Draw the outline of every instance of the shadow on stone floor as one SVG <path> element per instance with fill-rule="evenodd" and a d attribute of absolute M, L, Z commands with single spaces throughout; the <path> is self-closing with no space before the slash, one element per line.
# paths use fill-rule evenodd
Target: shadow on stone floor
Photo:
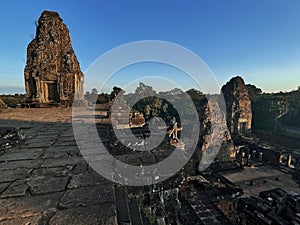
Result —
<path fill-rule="evenodd" d="M 113 183 L 105 179 L 89 168 L 80 153 L 73 135 L 72 124 L 59 122 L 53 123 L 13 120 L 0 120 L 0 126 L 7 126 L 21 128 L 27 138 L 21 144 L 0 154 L 0 169 L 1 173 L 0 180 L 0 224 L 48 224 L 117 224 L 116 202 Z"/>

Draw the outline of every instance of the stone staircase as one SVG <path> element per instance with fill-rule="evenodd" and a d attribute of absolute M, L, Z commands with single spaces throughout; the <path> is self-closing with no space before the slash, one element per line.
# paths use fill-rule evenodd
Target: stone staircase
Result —
<path fill-rule="evenodd" d="M 119 225 L 156 225 L 179 224 L 178 217 L 180 206 L 178 195 L 179 191 L 178 186 L 183 179 L 180 172 L 163 182 L 153 185 L 136 187 L 134 186 L 127 186 L 115 183 L 114 188 L 116 201 L 117 219 Z M 145 152 L 137 150 L 133 152 L 128 151 L 123 145 L 116 145 L 117 141 L 110 130 L 109 126 L 102 124 L 97 126 L 98 133 L 110 153 L 116 158 L 126 163 L 133 165 L 149 165 L 157 162 L 168 156 L 170 152 L 166 150 L 164 154 L 162 149 L 158 152 L 154 151 L 149 151 Z M 123 139 L 128 139 L 128 144 L 130 141 L 130 137 L 125 136 L 124 134 Z"/>
<path fill-rule="evenodd" d="M 188 225 L 217 224 L 230 224 L 230 222 L 212 202 L 209 197 L 205 193 L 198 190 L 190 184 L 187 184 L 187 191 L 183 191 L 182 187 L 183 181 L 182 169 L 181 171 L 164 181 L 159 183 L 147 186 L 127 186 L 116 183 L 113 185 L 114 189 L 116 212 L 116 220 L 119 225 L 179 225 L 184 224 Z M 108 152 L 117 159 L 125 163 L 136 166 L 151 165 L 161 161 L 167 157 L 175 150 L 167 142 L 163 142 L 161 146 L 152 150 L 146 151 L 142 149 L 136 149 L 133 151 L 126 147 L 127 145 L 131 147 L 136 140 L 133 141 L 131 136 L 125 132 L 121 137 L 122 141 L 127 144 L 125 146 L 118 140 L 113 131 L 111 125 L 101 123 L 97 125 L 98 136 L 99 135 Z M 193 145 L 188 140 L 183 140 L 186 147 Z M 115 170 L 113 176 L 120 175 L 121 171 Z M 140 137 L 140 142 L 144 139 Z"/>
<path fill-rule="evenodd" d="M 115 187 L 116 200 L 117 210 L 117 216 L 118 224 L 121 225 L 129 224 L 136 225 L 151 225 L 150 221 L 149 220 L 138 204 L 138 200 L 136 196 L 130 196 L 128 192 L 127 187 L 116 184 Z"/>

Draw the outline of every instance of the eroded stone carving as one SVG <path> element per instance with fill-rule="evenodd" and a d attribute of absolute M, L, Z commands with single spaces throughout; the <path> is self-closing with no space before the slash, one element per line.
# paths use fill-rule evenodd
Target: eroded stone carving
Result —
<path fill-rule="evenodd" d="M 69 31 L 57 12 L 44 11 L 41 15 L 38 21 L 38 25 L 36 31 L 36 37 L 29 44 L 27 48 L 27 61 L 24 73 L 25 79 L 26 98 L 25 102 L 28 104 L 45 105 L 53 103 L 59 103 L 62 105 L 70 105 L 73 101 L 74 97 L 83 103 L 84 97 L 84 92 L 83 88 L 84 76 L 81 71 L 79 63 L 72 47 Z"/>

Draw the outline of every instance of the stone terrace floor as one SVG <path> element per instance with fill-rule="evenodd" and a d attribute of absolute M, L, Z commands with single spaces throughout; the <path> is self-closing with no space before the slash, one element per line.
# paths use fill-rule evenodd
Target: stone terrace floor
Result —
<path fill-rule="evenodd" d="M 21 128 L 26 135 L 26 139 L 21 145 L 0 154 L 0 225 L 6 225 L 27 224 L 25 225 L 42 224 L 58 225 L 65 224 L 117 224 L 117 215 L 115 191 L 113 183 L 103 178 L 92 170 L 89 170 L 87 164 L 80 155 L 78 148 L 74 139 L 71 121 L 71 108 L 52 108 L 44 109 L 40 109 L 5 109 L 0 112 L 0 126 L 13 127 Z"/>
<path fill-rule="evenodd" d="M 281 188 L 287 192 L 293 192 L 300 193 L 300 187 L 292 177 L 292 175 L 285 171 L 270 165 L 260 165 L 262 166 L 257 166 L 253 168 L 249 167 L 245 167 L 244 170 L 237 172 L 222 172 L 221 174 L 229 180 L 235 184 L 239 185 L 243 189 L 244 193 L 243 197 L 258 196 L 260 192 L 277 188 Z"/>

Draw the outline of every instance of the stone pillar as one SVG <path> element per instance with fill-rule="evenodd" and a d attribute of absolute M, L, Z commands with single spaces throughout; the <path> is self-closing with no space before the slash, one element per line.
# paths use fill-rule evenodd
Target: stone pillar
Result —
<path fill-rule="evenodd" d="M 79 96 L 80 94 L 79 98 L 84 100 L 84 78 L 82 77 L 80 77 L 80 83 Z"/>
<path fill-rule="evenodd" d="M 288 154 L 287 159 L 287 166 L 290 167 L 291 166 L 292 156 L 291 154 Z"/>
<path fill-rule="evenodd" d="M 256 158 L 256 150 L 254 148 L 252 151 L 252 159 L 255 160 Z"/>
<path fill-rule="evenodd" d="M 241 166 L 244 166 L 245 164 L 245 157 L 246 155 L 244 151 L 241 153 Z"/>
<path fill-rule="evenodd" d="M 297 160 L 296 158 L 295 168 L 296 170 L 300 170 L 300 158 L 298 158 Z"/>
<path fill-rule="evenodd" d="M 283 164 L 283 154 L 280 154 L 278 162 L 279 164 Z"/>
<path fill-rule="evenodd" d="M 43 100 L 41 102 L 45 103 L 48 102 L 48 86 L 46 82 L 43 82 L 43 92 L 41 93 L 45 94 L 43 96 Z"/>
<path fill-rule="evenodd" d="M 262 161 L 263 159 L 263 152 L 259 152 L 259 161 Z"/>
<path fill-rule="evenodd" d="M 239 148 L 235 146 L 234 146 L 236 159 L 237 161 L 239 157 Z"/>

